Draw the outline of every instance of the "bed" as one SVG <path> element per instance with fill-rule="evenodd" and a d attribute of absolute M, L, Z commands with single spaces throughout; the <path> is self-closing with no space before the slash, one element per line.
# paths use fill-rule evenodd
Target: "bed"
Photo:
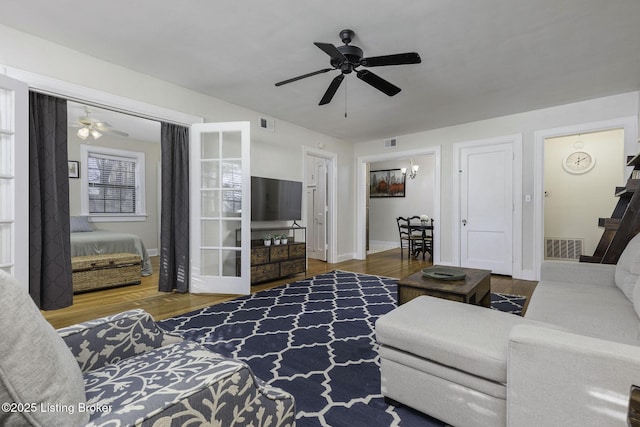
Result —
<path fill-rule="evenodd" d="M 96 230 L 77 232 L 71 232 L 71 257 L 77 256 L 96 255 L 115 253 L 134 253 L 140 255 L 142 261 L 141 276 L 148 276 L 152 274 L 152 266 L 147 251 L 141 238 L 137 235 L 96 229 Z"/>

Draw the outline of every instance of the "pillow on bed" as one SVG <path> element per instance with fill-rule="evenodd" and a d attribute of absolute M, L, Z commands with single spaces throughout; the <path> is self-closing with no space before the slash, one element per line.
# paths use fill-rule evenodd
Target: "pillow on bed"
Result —
<path fill-rule="evenodd" d="M 93 231 L 93 228 L 89 222 L 87 216 L 71 216 L 70 219 L 70 232 L 89 232 Z"/>

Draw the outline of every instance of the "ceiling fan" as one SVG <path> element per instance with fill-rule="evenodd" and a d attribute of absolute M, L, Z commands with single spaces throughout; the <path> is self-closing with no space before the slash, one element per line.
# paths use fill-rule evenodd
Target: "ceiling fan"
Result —
<path fill-rule="evenodd" d="M 85 117 L 79 117 L 76 124 L 72 124 L 71 127 L 78 128 L 77 135 L 80 139 L 85 140 L 90 136 L 95 140 L 106 134 L 124 137 L 129 137 L 127 133 L 113 129 L 111 124 L 91 118 L 90 116 L 91 110 L 87 107 L 85 107 Z"/>
<path fill-rule="evenodd" d="M 326 68 L 279 82 L 274 86 L 280 86 L 319 74 L 334 70 L 338 70 L 342 73 L 334 78 L 318 105 L 329 104 L 343 80 L 345 75 L 355 71 L 358 78 L 389 96 L 393 96 L 400 92 L 400 88 L 366 69 L 356 69 L 360 67 L 372 67 L 421 63 L 421 59 L 418 53 L 413 52 L 372 57 L 363 57 L 363 51 L 358 47 L 349 44 L 355 35 L 354 31 L 347 29 L 341 31 L 339 35 L 344 45 L 336 47 L 332 44 L 315 42 L 315 45 L 329 55 L 331 68 Z"/>

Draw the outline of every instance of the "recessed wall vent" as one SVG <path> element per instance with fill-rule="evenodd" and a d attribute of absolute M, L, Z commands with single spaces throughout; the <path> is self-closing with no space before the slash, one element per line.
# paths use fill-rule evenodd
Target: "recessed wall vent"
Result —
<path fill-rule="evenodd" d="M 569 238 L 545 238 L 545 259 L 558 260 L 565 260 L 578 261 L 580 257 L 583 253 L 584 239 L 580 238 L 579 239 Z"/>
<path fill-rule="evenodd" d="M 386 149 L 388 149 L 395 148 L 397 145 L 397 138 L 391 138 L 389 139 L 385 139 L 384 141 L 384 145 Z"/>
<path fill-rule="evenodd" d="M 267 118 L 260 116 L 259 118 L 259 122 L 260 128 L 274 132 L 275 128 L 275 120 L 273 119 Z"/>

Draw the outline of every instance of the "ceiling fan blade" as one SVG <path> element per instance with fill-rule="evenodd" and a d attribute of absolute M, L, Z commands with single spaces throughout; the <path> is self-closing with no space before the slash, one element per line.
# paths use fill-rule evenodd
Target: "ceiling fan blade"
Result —
<path fill-rule="evenodd" d="M 322 50 L 331 57 L 331 58 L 340 62 L 346 61 L 348 59 L 332 44 L 328 43 L 324 43 L 314 42 L 314 44 Z"/>
<path fill-rule="evenodd" d="M 319 105 L 324 105 L 329 103 L 332 99 L 344 78 L 344 74 L 340 74 L 332 80 L 330 85 L 321 100 Z"/>
<path fill-rule="evenodd" d="M 106 122 L 95 122 L 94 121 L 93 126 L 99 130 L 107 130 L 107 128 L 111 128 L 113 127 L 110 123 Z"/>
<path fill-rule="evenodd" d="M 363 66 L 370 67 L 394 65 L 415 64 L 421 63 L 421 59 L 418 53 L 412 52 L 408 52 L 410 53 L 405 53 L 364 58 L 363 57 L 359 63 Z"/>
<path fill-rule="evenodd" d="M 283 81 L 276 83 L 275 86 L 281 86 L 299 80 L 319 74 L 328 72 L 329 71 L 333 70 L 333 68 L 328 68 L 324 69 L 313 72 L 299 76 Z"/>
<path fill-rule="evenodd" d="M 386 80 L 367 70 L 357 70 L 357 77 L 377 89 L 389 96 L 394 96 L 402 90 Z"/>
<path fill-rule="evenodd" d="M 130 134 L 121 131 L 110 129 L 106 129 L 104 130 L 100 130 L 101 133 L 112 135 L 124 137 L 128 137 L 129 135 Z"/>

